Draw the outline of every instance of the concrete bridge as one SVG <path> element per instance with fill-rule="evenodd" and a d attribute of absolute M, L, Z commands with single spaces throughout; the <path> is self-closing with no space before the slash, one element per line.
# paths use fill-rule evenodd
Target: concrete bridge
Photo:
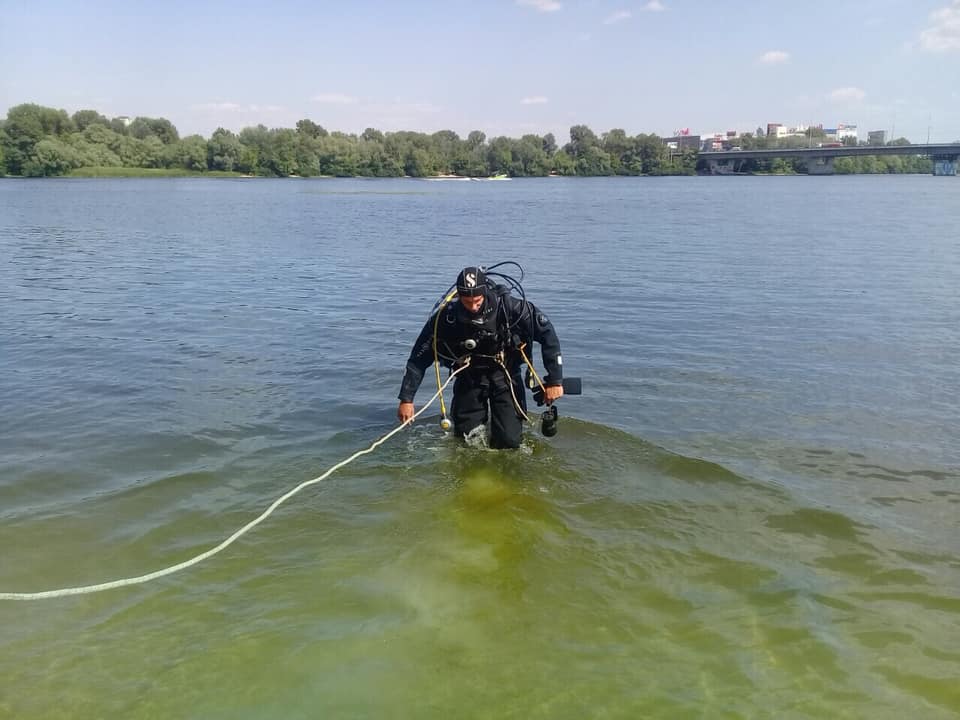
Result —
<path fill-rule="evenodd" d="M 734 174 L 740 172 L 744 162 L 748 160 L 767 160 L 777 158 L 801 159 L 806 163 L 808 174 L 815 175 L 828 175 L 834 172 L 833 164 L 836 157 L 849 157 L 863 155 L 927 155 L 933 158 L 933 174 L 937 176 L 956 176 L 960 159 L 960 142 L 947 144 L 931 144 L 871 146 L 854 146 L 756 150 L 742 150 L 699 152 L 698 159 L 706 160 L 711 174 Z"/>

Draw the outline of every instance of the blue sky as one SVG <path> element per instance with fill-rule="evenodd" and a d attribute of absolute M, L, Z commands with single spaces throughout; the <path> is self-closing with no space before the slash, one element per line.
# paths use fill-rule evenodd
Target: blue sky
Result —
<path fill-rule="evenodd" d="M 563 143 L 572 124 L 586 124 L 599 133 L 614 128 L 665 135 L 686 126 L 696 133 L 753 129 L 767 123 L 858 124 L 860 133 L 879 128 L 922 141 L 960 141 L 960 0 L 804 0 L 800 3 L 684 0 L 484 0 L 184 2 L 0 0 L 0 112 L 27 101 L 74 111 L 90 107 L 108 115 L 167 117 L 183 135 L 260 124 L 289 128 L 305 116 L 334 131 L 359 132 L 364 129 L 484 131 L 489 136 L 552 132 Z"/>

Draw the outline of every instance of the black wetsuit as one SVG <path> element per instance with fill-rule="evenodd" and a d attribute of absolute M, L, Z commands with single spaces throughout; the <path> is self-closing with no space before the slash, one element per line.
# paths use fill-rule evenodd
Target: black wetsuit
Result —
<path fill-rule="evenodd" d="M 466 357 L 470 356 L 470 366 L 455 379 L 452 413 L 456 435 L 462 437 L 487 421 L 489 404 L 491 419 L 490 446 L 494 448 L 519 448 L 523 420 L 515 405 L 514 396 L 525 409 L 525 391 L 521 377 L 522 358 L 517 342 L 528 344 L 524 351 L 530 358 L 532 340 L 540 343 L 542 360 L 547 373 L 543 380 L 546 385 L 562 385 L 562 361 L 558 337 L 549 319 L 531 303 L 512 296 L 504 286 L 489 286 L 484 289 L 484 302 L 480 311 L 473 315 L 456 299 L 441 309 L 438 323 L 435 314 L 430 317 L 418 337 L 408 360 L 399 396 L 402 402 L 412 402 L 426 370 L 434 360 L 434 329 L 436 324 L 438 359 L 447 368 L 458 366 Z"/>

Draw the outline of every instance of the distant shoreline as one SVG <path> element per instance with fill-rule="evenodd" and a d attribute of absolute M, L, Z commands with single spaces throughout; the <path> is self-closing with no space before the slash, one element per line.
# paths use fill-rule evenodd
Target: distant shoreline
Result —
<path fill-rule="evenodd" d="M 410 131 L 383 132 L 369 127 L 360 135 L 328 130 L 305 117 L 292 128 L 246 127 L 237 133 L 219 127 L 208 139 L 198 134 L 181 137 L 175 126 L 166 118 L 108 118 L 94 110 L 79 110 L 69 116 L 65 110 L 26 103 L 9 108 L 5 121 L 0 118 L 0 173 L 29 177 L 285 177 L 412 177 L 454 181 L 556 176 L 604 177 L 621 176 L 682 176 L 734 168 L 719 165 L 699 151 L 700 143 L 646 133 L 630 135 L 618 127 L 598 135 L 585 125 L 570 126 L 570 141 L 561 145 L 552 133 L 487 138 L 485 133 L 476 129 L 463 138 L 449 129 L 430 133 Z M 815 174 L 931 174 L 936 168 L 931 157 L 918 148 L 918 155 L 902 149 L 876 156 L 860 145 L 851 157 L 838 157 L 830 168 L 815 168 Z M 784 150 L 789 156 L 758 154 L 736 164 L 737 169 L 778 174 L 808 171 L 805 160 L 792 154 L 805 138 L 779 138 L 749 133 L 739 136 L 738 150 Z M 885 145 L 911 145 L 905 138 L 898 138 Z"/>
<path fill-rule="evenodd" d="M 246 177 L 243 173 L 232 171 L 219 171 L 211 170 L 203 171 L 189 170 L 182 168 L 146 168 L 124 167 L 83 167 L 72 170 L 60 177 L 95 178 L 120 178 L 129 177 L 133 178 L 154 177 L 206 177 L 235 178 Z"/>
<path fill-rule="evenodd" d="M 275 180 L 279 179 L 336 180 L 352 179 L 373 180 L 401 180 L 406 179 L 424 181 L 488 181 L 495 178 L 445 175 L 429 176 L 399 176 L 383 177 L 359 175 L 355 176 L 341 176 L 325 175 L 305 177 L 294 175 L 283 177 L 263 175 L 256 175 L 227 171 L 195 171 L 173 168 L 80 168 L 63 175 L 32 177 L 16 175 L 0 175 L 0 179 L 15 180 L 96 179 L 186 178 Z M 602 177 L 609 178 L 625 178 L 700 177 L 790 177 L 810 177 L 807 173 L 758 171 L 751 173 L 732 173 L 725 175 L 711 175 L 704 173 L 693 175 L 607 175 L 597 176 L 557 175 L 531 176 L 511 179 L 548 179 L 563 178 L 582 179 Z M 930 175 L 926 172 L 903 173 L 836 173 L 831 176 L 914 175 Z M 827 175 L 814 177 L 831 177 Z"/>

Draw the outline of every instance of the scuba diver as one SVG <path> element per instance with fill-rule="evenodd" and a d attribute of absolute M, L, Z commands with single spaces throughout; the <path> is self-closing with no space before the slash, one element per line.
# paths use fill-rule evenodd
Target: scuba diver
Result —
<path fill-rule="evenodd" d="M 492 272 L 500 265 L 517 263 L 501 263 L 486 270 L 481 267 L 468 267 L 459 272 L 454 288 L 440 301 L 421 331 L 409 356 L 399 395 L 398 420 L 407 423 L 414 415 L 414 397 L 430 364 L 436 362 L 452 370 L 468 366 L 458 374 L 454 382 L 452 412 L 455 436 L 463 437 L 490 419 L 490 448 L 511 449 L 519 447 L 526 406 L 525 389 L 520 373 L 524 362 L 534 372 L 525 349 L 534 341 L 540 343 L 543 364 L 547 373 L 540 384 L 542 395 L 534 398 L 549 405 L 564 395 L 561 353 L 559 339 L 548 317 L 527 300 L 519 283 L 508 275 Z M 509 286 L 494 283 L 490 276 L 496 276 L 509 282 Z M 550 407 L 547 412 L 552 412 L 554 434 L 557 409 Z M 512 296 L 511 285 L 522 297 Z M 450 427 L 445 418 L 442 427 Z"/>

